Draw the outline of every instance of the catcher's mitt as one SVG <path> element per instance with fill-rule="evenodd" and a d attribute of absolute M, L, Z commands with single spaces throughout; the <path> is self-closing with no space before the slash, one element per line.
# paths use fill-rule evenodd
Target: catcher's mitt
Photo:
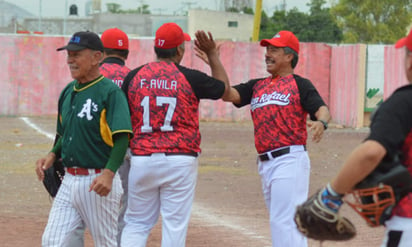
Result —
<path fill-rule="evenodd" d="M 353 224 L 347 219 L 341 216 L 327 207 L 322 201 L 321 196 L 322 190 L 320 190 L 309 198 L 309 199 L 297 208 L 294 219 L 299 231 L 307 237 L 316 240 L 325 241 L 323 240 L 342 241 L 352 239 L 356 234 L 356 230 Z"/>
<path fill-rule="evenodd" d="M 65 173 L 63 165 L 61 159 L 57 159 L 53 164 L 51 167 L 44 171 L 44 178 L 43 183 L 50 196 L 54 198 L 56 195 L 63 179 Z"/>

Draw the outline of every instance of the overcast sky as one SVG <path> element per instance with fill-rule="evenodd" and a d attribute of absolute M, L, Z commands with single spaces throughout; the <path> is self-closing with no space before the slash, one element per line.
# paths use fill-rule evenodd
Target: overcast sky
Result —
<path fill-rule="evenodd" d="M 150 11 L 154 14 L 169 14 L 180 13 L 188 9 L 189 5 L 192 8 L 200 8 L 214 10 L 219 10 L 222 0 L 100 0 L 104 12 L 106 8 L 106 4 L 115 2 L 121 5 L 121 9 L 134 9 L 143 4 L 149 5 Z M 85 16 L 86 8 L 86 3 L 91 1 L 89 0 L 0 0 L 1 1 L 7 1 L 16 5 L 30 12 L 36 16 L 49 17 L 63 17 L 65 13 L 68 13 L 68 7 L 75 3 L 78 7 L 78 12 L 79 16 Z M 286 8 L 289 9 L 296 7 L 301 11 L 308 11 L 308 7 L 306 5 L 310 0 L 262 0 L 263 2 L 262 6 L 269 16 L 277 7 L 286 2 Z M 254 0 L 253 7 L 254 9 L 255 2 Z"/>

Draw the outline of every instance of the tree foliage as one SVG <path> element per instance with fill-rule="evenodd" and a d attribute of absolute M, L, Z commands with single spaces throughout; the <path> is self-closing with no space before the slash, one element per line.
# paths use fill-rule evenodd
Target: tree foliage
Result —
<path fill-rule="evenodd" d="M 252 14 L 253 16 L 254 12 L 253 8 L 245 7 L 243 7 L 242 12 L 246 14 Z"/>
<path fill-rule="evenodd" d="M 273 24 L 272 23 L 271 18 L 267 15 L 265 11 L 263 10 L 261 14 L 261 18 L 259 35 L 259 39 L 268 38 L 272 37 L 274 35 L 275 29 Z"/>
<path fill-rule="evenodd" d="M 410 26 L 412 19 L 412 0 L 339 0 L 337 4 L 331 7 L 331 12 L 337 19 L 338 25 L 342 28 L 344 35 L 344 42 L 349 43 L 393 43 L 401 37 L 405 36 L 408 26 Z"/>
<path fill-rule="evenodd" d="M 140 6 L 135 9 L 131 9 L 125 10 L 121 9 L 121 5 L 116 3 L 107 3 L 106 6 L 107 6 L 107 10 L 109 13 L 120 14 L 130 13 L 137 14 L 149 14 L 151 13 L 149 7 L 149 5 L 145 4 L 144 4 Z"/>
<path fill-rule="evenodd" d="M 301 12 L 296 8 L 291 9 L 290 11 L 286 11 L 283 9 L 274 11 L 272 17 L 268 17 L 262 13 L 260 38 L 269 38 L 281 30 L 287 30 L 291 31 L 303 42 L 322 42 L 339 43 L 342 39 L 343 36 L 341 31 L 335 20 L 331 14 L 328 8 L 324 7 L 326 0 L 310 0 L 312 1 L 308 4 L 310 8 L 310 13 L 308 14 Z"/>
<path fill-rule="evenodd" d="M 137 12 L 128 12 L 131 13 L 147 14 L 151 14 L 151 13 L 149 9 L 149 5 L 145 4 L 143 4 L 143 5 L 137 8 L 136 11 Z"/>
<path fill-rule="evenodd" d="M 108 12 L 111 13 L 115 13 L 113 14 L 120 13 L 121 13 L 121 5 L 116 3 L 108 3 L 106 4 Z"/>
<path fill-rule="evenodd" d="M 252 14 L 253 16 L 254 12 L 253 9 L 245 6 L 246 7 L 241 8 L 240 10 L 236 7 L 230 7 L 226 9 L 226 13 L 227 12 L 242 13 L 240 12 L 247 14 Z"/>
<path fill-rule="evenodd" d="M 308 24 L 309 29 L 307 30 L 308 34 L 307 39 L 313 42 L 317 42 L 340 43 L 343 39 L 343 35 L 342 31 L 339 27 L 335 17 L 331 14 L 330 9 L 323 7 L 327 1 L 323 0 L 312 0 L 308 5 L 310 8 L 310 12 Z"/>

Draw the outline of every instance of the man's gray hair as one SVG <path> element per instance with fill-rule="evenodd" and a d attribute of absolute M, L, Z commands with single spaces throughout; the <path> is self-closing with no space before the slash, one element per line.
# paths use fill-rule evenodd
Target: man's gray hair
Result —
<path fill-rule="evenodd" d="M 284 50 L 285 54 L 293 54 L 293 58 L 291 64 L 293 69 L 294 68 L 295 68 L 297 64 L 298 60 L 299 56 L 298 58 L 298 53 L 289 47 L 284 47 Z"/>

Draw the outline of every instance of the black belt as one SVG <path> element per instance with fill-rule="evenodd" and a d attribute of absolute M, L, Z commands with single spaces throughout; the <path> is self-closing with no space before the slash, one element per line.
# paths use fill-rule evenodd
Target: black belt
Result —
<path fill-rule="evenodd" d="M 165 153 L 166 156 L 175 155 L 186 155 L 196 157 L 198 157 L 198 153 L 194 152 L 177 152 L 175 153 Z"/>
<path fill-rule="evenodd" d="M 290 147 L 285 147 L 287 148 L 278 149 L 278 150 L 266 153 L 259 155 L 259 159 L 262 161 L 265 161 L 270 160 L 268 153 L 270 153 L 273 158 L 273 159 L 286 154 L 290 153 Z M 305 152 L 306 150 L 306 145 L 303 145 Z"/>
<path fill-rule="evenodd" d="M 167 156 L 176 155 L 186 155 L 196 157 L 198 157 L 198 153 L 196 152 L 167 152 L 163 153 Z M 150 156 L 154 153 L 149 153 L 151 154 L 133 154 L 133 156 Z"/>

